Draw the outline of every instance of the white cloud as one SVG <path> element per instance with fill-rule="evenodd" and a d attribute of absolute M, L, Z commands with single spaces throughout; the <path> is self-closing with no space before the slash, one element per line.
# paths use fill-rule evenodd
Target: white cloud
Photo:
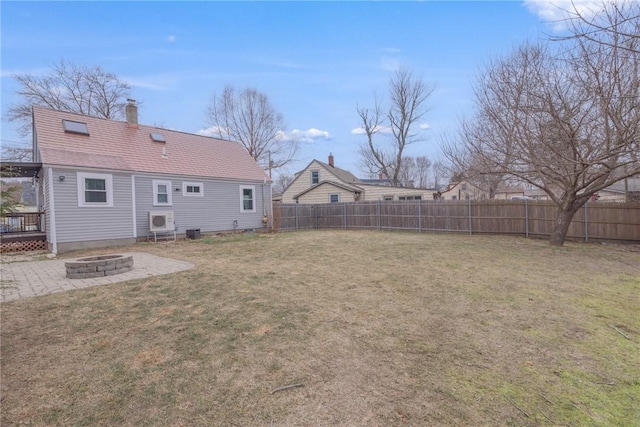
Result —
<path fill-rule="evenodd" d="M 225 135 L 226 133 L 225 129 L 217 126 L 211 126 L 211 127 L 204 129 L 198 130 L 196 133 L 200 135 L 211 137 L 218 138 L 220 134 Z"/>
<path fill-rule="evenodd" d="M 175 42 L 177 39 L 175 35 L 170 35 L 167 37 L 167 41 L 171 43 Z"/>
<path fill-rule="evenodd" d="M 420 124 L 419 127 L 422 130 L 426 130 L 431 129 L 430 125 L 426 123 L 422 123 L 424 124 Z"/>
<path fill-rule="evenodd" d="M 392 134 L 392 131 L 390 127 L 382 126 L 378 126 L 375 128 L 375 132 L 383 134 Z M 365 129 L 363 128 L 356 128 L 351 130 L 351 134 L 354 135 L 366 135 Z"/>
<path fill-rule="evenodd" d="M 329 132 L 314 128 L 311 128 L 307 130 L 303 130 L 295 129 L 289 132 L 280 132 L 280 138 L 284 140 L 296 140 L 300 142 L 304 142 L 308 143 L 317 141 L 322 140 L 330 140 L 334 138 Z"/>
<path fill-rule="evenodd" d="M 289 132 L 280 131 L 276 134 L 278 138 L 285 141 L 295 140 L 306 143 L 313 142 L 320 140 L 329 140 L 333 139 L 329 132 L 313 128 L 306 130 L 301 130 L 295 129 Z M 211 127 L 199 130 L 196 134 L 217 138 L 220 134 L 227 135 L 226 129 L 216 126 L 211 126 Z"/>
<path fill-rule="evenodd" d="M 566 20 L 571 14 L 577 11 L 585 17 L 591 17 L 602 5 L 602 0 L 523 0 L 524 5 L 534 14 L 538 16 L 543 21 L 550 24 L 555 31 L 560 31 L 566 29 Z"/>

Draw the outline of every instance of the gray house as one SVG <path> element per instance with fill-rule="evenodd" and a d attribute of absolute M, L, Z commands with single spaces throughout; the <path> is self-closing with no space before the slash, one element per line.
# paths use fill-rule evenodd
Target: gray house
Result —
<path fill-rule="evenodd" d="M 39 208 L 46 212 L 46 236 L 49 250 L 55 253 L 84 248 L 104 247 L 131 243 L 164 234 L 181 236 L 199 229 L 201 233 L 263 228 L 271 217 L 271 183 L 269 178 L 242 146 L 234 142 L 137 124 L 137 106 L 131 101 L 127 107 L 127 122 L 103 119 L 38 107 L 33 108 L 33 144 L 35 161 L 43 164 L 37 176 Z"/>

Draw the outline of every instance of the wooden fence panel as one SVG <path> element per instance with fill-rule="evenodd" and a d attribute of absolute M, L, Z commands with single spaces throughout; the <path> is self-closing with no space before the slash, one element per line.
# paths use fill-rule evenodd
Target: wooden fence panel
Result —
<path fill-rule="evenodd" d="M 550 236 L 559 209 L 552 202 L 523 200 L 514 201 L 498 200 L 482 201 L 413 201 L 399 202 L 385 201 L 323 204 L 319 205 L 274 204 L 274 227 L 279 230 L 338 228 L 386 229 L 395 230 L 509 234 L 529 236 Z M 609 240 L 640 241 L 640 203 L 614 203 L 590 202 L 575 214 L 566 237 L 578 240 Z"/>

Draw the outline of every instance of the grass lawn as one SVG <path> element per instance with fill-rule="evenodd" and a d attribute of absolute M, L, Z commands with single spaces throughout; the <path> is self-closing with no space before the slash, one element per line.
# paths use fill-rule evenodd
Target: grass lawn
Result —
<path fill-rule="evenodd" d="M 569 243 L 554 249 L 544 241 L 512 237 L 346 231 L 313 231 L 268 235 L 238 235 L 167 244 L 140 244 L 132 249 L 196 263 L 194 270 L 1 304 L 1 425 L 250 426 L 313 426 L 336 425 L 380 426 L 497 425 L 538 426 L 640 426 L 640 249 L 636 246 Z"/>

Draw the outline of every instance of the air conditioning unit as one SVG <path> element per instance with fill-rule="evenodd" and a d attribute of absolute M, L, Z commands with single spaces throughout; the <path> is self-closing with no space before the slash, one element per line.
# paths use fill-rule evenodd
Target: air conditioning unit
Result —
<path fill-rule="evenodd" d="M 171 211 L 149 211 L 149 217 L 150 231 L 155 232 L 175 231 L 174 217 L 174 213 Z"/>

